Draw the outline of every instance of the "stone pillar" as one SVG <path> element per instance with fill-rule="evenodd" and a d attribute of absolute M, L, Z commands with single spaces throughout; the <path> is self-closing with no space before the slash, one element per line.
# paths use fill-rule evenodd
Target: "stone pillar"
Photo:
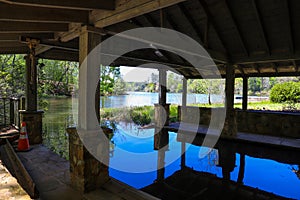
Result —
<path fill-rule="evenodd" d="M 77 190 L 83 193 L 89 192 L 94 190 L 100 187 L 110 179 L 109 177 L 108 166 L 101 163 L 90 154 L 83 144 L 77 132 L 76 128 L 68 128 L 67 131 L 69 135 L 69 151 L 70 173 L 71 185 Z M 104 133 L 108 134 L 111 133 L 111 129 L 103 129 Z M 101 148 L 105 149 L 109 154 L 109 143 L 107 146 Z"/>
<path fill-rule="evenodd" d="M 101 136 L 99 128 L 99 108 L 100 98 L 99 91 L 100 69 L 100 52 L 93 51 L 94 56 L 88 56 L 101 41 L 101 31 L 93 27 L 86 26 L 82 27 L 79 39 L 79 62 L 80 66 L 79 73 L 79 116 L 77 129 L 67 129 L 70 136 L 70 169 L 71 183 L 75 189 L 83 193 L 91 191 L 99 188 L 110 179 L 109 175 L 108 166 L 104 165 L 109 163 L 109 142 Z M 93 154 L 96 152 L 100 152 L 102 163 L 93 156 L 90 152 L 91 150 Z M 90 149 L 88 150 L 82 143 L 81 139 L 88 143 Z"/>
<path fill-rule="evenodd" d="M 25 98 L 26 96 L 25 105 L 25 110 L 20 110 L 20 122 L 26 122 L 27 128 L 27 132 L 30 145 L 37 144 L 42 144 L 42 123 L 43 111 L 38 111 L 37 108 L 37 59 L 35 55 L 35 50 L 40 41 L 33 39 L 26 38 L 26 41 L 30 50 L 30 54 L 25 56 L 26 64 L 26 87 Z"/>
<path fill-rule="evenodd" d="M 165 178 L 165 154 L 166 150 L 164 149 L 162 149 L 158 151 L 157 168 L 157 177 L 156 182 L 163 182 Z"/>
<path fill-rule="evenodd" d="M 226 81 L 225 88 L 226 98 L 225 102 L 226 110 L 226 115 L 224 127 L 222 132 L 222 136 L 228 137 L 232 137 L 236 135 L 237 131 L 237 127 L 235 114 L 234 107 L 234 86 L 235 80 L 234 67 L 232 64 L 228 64 L 226 67 Z"/>
<path fill-rule="evenodd" d="M 243 77 L 243 93 L 242 108 L 243 110 L 247 110 L 248 102 L 248 77 Z"/>
<path fill-rule="evenodd" d="M 22 122 L 26 122 L 26 128 L 30 145 L 39 144 L 41 144 L 43 140 L 42 137 L 42 123 L 43 111 L 30 111 L 20 110 L 20 121 Z"/>

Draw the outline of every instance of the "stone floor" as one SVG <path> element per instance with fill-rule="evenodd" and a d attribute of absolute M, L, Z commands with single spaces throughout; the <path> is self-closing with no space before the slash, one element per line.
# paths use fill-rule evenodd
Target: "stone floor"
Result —
<path fill-rule="evenodd" d="M 141 191 L 137 190 L 118 181 L 113 178 L 100 189 L 83 195 L 72 188 L 70 185 L 69 162 L 51 151 L 42 145 L 34 145 L 30 151 L 26 152 L 18 152 L 17 154 L 22 162 L 35 183 L 40 194 L 40 199 L 45 200 L 54 200 L 58 199 L 69 200 L 75 200 L 79 199 L 92 200 L 96 199 L 99 200 L 106 200 L 110 199 L 115 200 L 155 200 L 157 199 Z"/>
<path fill-rule="evenodd" d="M 231 139 L 238 141 L 240 141 L 250 143 L 256 143 L 273 146 L 279 146 L 285 148 L 300 149 L 300 139 L 296 139 L 279 137 L 274 136 L 262 135 L 250 133 L 238 132 L 236 136 L 232 138 Z M 179 128 L 181 132 L 185 133 L 192 132 L 192 133 L 197 132 L 198 134 L 202 134 L 207 132 L 208 128 L 209 127 L 201 125 L 197 126 L 185 123 L 180 123 L 182 124 L 176 123 L 172 123 L 168 126 L 164 127 L 172 131 L 178 132 Z M 216 134 L 216 131 L 212 130 L 212 134 Z"/>

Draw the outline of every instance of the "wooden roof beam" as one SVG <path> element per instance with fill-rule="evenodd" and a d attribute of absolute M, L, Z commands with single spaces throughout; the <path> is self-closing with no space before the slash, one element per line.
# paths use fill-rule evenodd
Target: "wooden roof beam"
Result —
<path fill-rule="evenodd" d="M 254 63 L 253 65 L 256 70 L 258 73 L 259 75 L 261 72 L 259 66 L 257 63 Z"/>
<path fill-rule="evenodd" d="M 0 47 L 0 52 L 1 52 L 0 54 L 25 54 L 29 53 L 29 48 L 26 46 L 20 46 L 18 47 Z"/>
<path fill-rule="evenodd" d="M 245 73 L 243 67 L 240 65 L 236 65 L 243 76 L 245 76 Z"/>
<path fill-rule="evenodd" d="M 105 27 L 121 22 L 125 21 L 138 16 L 158 10 L 167 7 L 187 0 L 117 0 L 116 3 L 116 9 L 113 11 L 93 10 L 91 14 L 90 15 L 90 22 L 96 26 L 101 28 Z M 107 1 L 109 0 L 105 0 L 103 1 Z"/>
<path fill-rule="evenodd" d="M 291 21 L 291 17 L 289 1 L 287 0 L 282 1 L 283 3 L 283 10 L 285 14 L 286 22 L 286 27 L 287 25 L 286 32 L 288 37 L 288 41 L 291 54 L 292 53 L 293 54 L 295 50 L 294 45 L 294 38 L 292 25 Z"/>
<path fill-rule="evenodd" d="M 58 8 L 69 9 L 86 10 L 101 9 L 114 10 L 115 8 L 115 0 L 86 0 L 82 1 L 78 0 L 0 0 L 0 2 L 6 2 L 4 3 L 26 6 L 46 7 L 49 8 Z"/>
<path fill-rule="evenodd" d="M 276 74 L 278 74 L 278 67 L 276 63 L 272 63 L 272 66 Z"/>
<path fill-rule="evenodd" d="M 232 13 L 231 9 L 230 9 L 226 0 L 224 0 L 225 7 L 224 5 L 224 7 L 233 23 L 234 28 L 236 31 L 237 35 L 237 39 L 239 40 L 243 50 L 246 55 L 249 56 L 249 53 L 246 46 L 244 38 L 243 39 L 242 34 L 239 27 L 238 26 L 237 22 Z"/>
<path fill-rule="evenodd" d="M 61 31 L 68 31 L 68 24 L 62 23 L 45 23 L 25 22 L 12 22 L 0 21 L 0 32 L 5 33 L 41 33 Z"/>
<path fill-rule="evenodd" d="M 268 55 L 272 54 L 270 52 L 270 46 L 268 42 L 267 35 L 265 29 L 263 25 L 263 22 L 261 18 L 261 15 L 256 3 L 256 0 L 251 0 L 253 9 L 254 9 L 255 17 L 256 15 L 259 31 L 263 40 L 263 43 L 267 52 Z"/>
<path fill-rule="evenodd" d="M 0 31 L 0 39 L 1 43 L 3 41 L 19 41 L 20 36 L 22 36 L 34 38 L 40 39 L 42 38 L 52 40 L 54 39 L 54 34 L 52 33 L 33 33 L 29 34 L 31 33 L 26 34 L 18 33 L 1 33 Z"/>
<path fill-rule="evenodd" d="M 298 72 L 299 68 L 295 60 L 291 61 L 293 62 L 293 64 L 295 72 Z"/>
<path fill-rule="evenodd" d="M 228 49 L 225 44 L 224 40 L 221 36 L 219 32 L 219 30 L 217 26 L 216 25 L 214 18 L 213 18 L 211 13 L 206 2 L 202 0 L 198 0 L 198 1 L 200 5 L 204 11 L 205 14 L 207 18 L 207 23 L 210 22 L 215 31 L 218 38 L 226 52 L 224 53 L 228 54 Z"/>
<path fill-rule="evenodd" d="M 0 3 L 0 20 L 12 21 L 35 22 L 46 22 L 57 23 L 55 22 L 63 23 L 67 23 L 74 22 L 79 23 L 88 24 L 89 16 L 89 15 L 88 11 L 74 10 L 61 9 L 49 8 L 43 8 L 28 6 L 11 5 L 11 4 Z"/>

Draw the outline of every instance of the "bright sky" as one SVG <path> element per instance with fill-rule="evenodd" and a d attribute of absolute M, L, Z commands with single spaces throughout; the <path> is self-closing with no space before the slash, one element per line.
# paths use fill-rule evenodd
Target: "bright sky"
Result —
<path fill-rule="evenodd" d="M 148 81 L 148 80 L 152 73 L 158 74 L 158 70 L 152 69 L 143 68 L 133 67 L 127 67 L 121 66 L 120 69 L 122 77 L 125 82 L 141 82 Z"/>

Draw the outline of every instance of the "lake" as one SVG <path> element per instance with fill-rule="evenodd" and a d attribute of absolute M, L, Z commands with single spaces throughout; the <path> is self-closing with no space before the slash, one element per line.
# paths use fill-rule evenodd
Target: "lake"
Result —
<path fill-rule="evenodd" d="M 158 103 L 158 93 L 136 92 L 127 92 L 127 95 L 112 96 L 106 97 L 101 97 L 100 105 L 106 108 L 111 108 L 136 106 L 153 105 L 157 103 Z M 204 94 L 188 94 L 187 97 L 187 104 L 208 103 L 208 95 Z M 167 93 L 167 103 L 182 105 L 182 97 L 181 93 Z M 218 103 L 222 102 L 222 96 L 212 94 L 211 97 L 211 102 L 214 103 Z"/>
<path fill-rule="evenodd" d="M 227 164 L 223 161 L 230 161 L 231 169 L 228 177 L 234 182 L 242 182 L 242 185 L 256 188 L 282 196 L 300 200 L 300 182 L 299 177 L 300 155 L 294 152 L 282 151 L 276 149 L 234 144 L 225 146 L 221 144 L 204 157 L 199 157 L 200 148 L 206 148 L 191 144 L 187 144 L 186 159 L 186 166 L 200 172 L 207 172 L 214 175 L 218 178 L 222 179 L 224 175 L 222 172 Z M 112 139 L 113 143 L 110 156 L 110 175 L 115 178 L 127 184 L 139 189 L 143 188 L 151 184 L 158 178 L 156 168 L 158 164 L 158 152 L 153 150 L 153 141 L 154 129 L 141 129 L 131 124 L 119 123 Z M 68 159 L 68 136 L 66 133 L 65 128 L 76 124 L 73 114 L 77 112 L 77 101 L 70 98 L 53 98 L 49 100 L 48 111 L 45 112 L 43 120 L 44 130 L 43 136 L 45 145 L 63 157 Z M 168 151 L 164 152 L 165 156 L 165 162 L 169 164 L 165 167 L 164 178 L 170 177 L 175 172 L 181 169 L 181 164 L 180 152 L 182 142 L 178 140 L 177 133 L 169 132 L 169 137 L 170 141 Z M 119 107 L 136 105 L 134 102 L 139 98 L 138 105 L 152 105 L 157 102 L 156 98 L 158 94 L 138 93 L 133 95 L 127 95 L 115 97 L 107 97 L 102 103 L 108 107 Z M 134 153 L 148 153 L 149 156 L 135 160 L 122 154 L 124 150 Z M 199 95 L 190 95 L 188 102 L 191 103 L 201 101 L 205 103 L 207 96 Z M 180 104 L 181 98 L 179 94 L 168 94 L 168 102 L 176 104 Z M 121 166 L 127 169 L 140 169 L 145 171 L 142 173 L 135 173 L 123 171 L 117 166 Z M 215 96 L 213 101 L 219 101 L 220 97 Z"/>

